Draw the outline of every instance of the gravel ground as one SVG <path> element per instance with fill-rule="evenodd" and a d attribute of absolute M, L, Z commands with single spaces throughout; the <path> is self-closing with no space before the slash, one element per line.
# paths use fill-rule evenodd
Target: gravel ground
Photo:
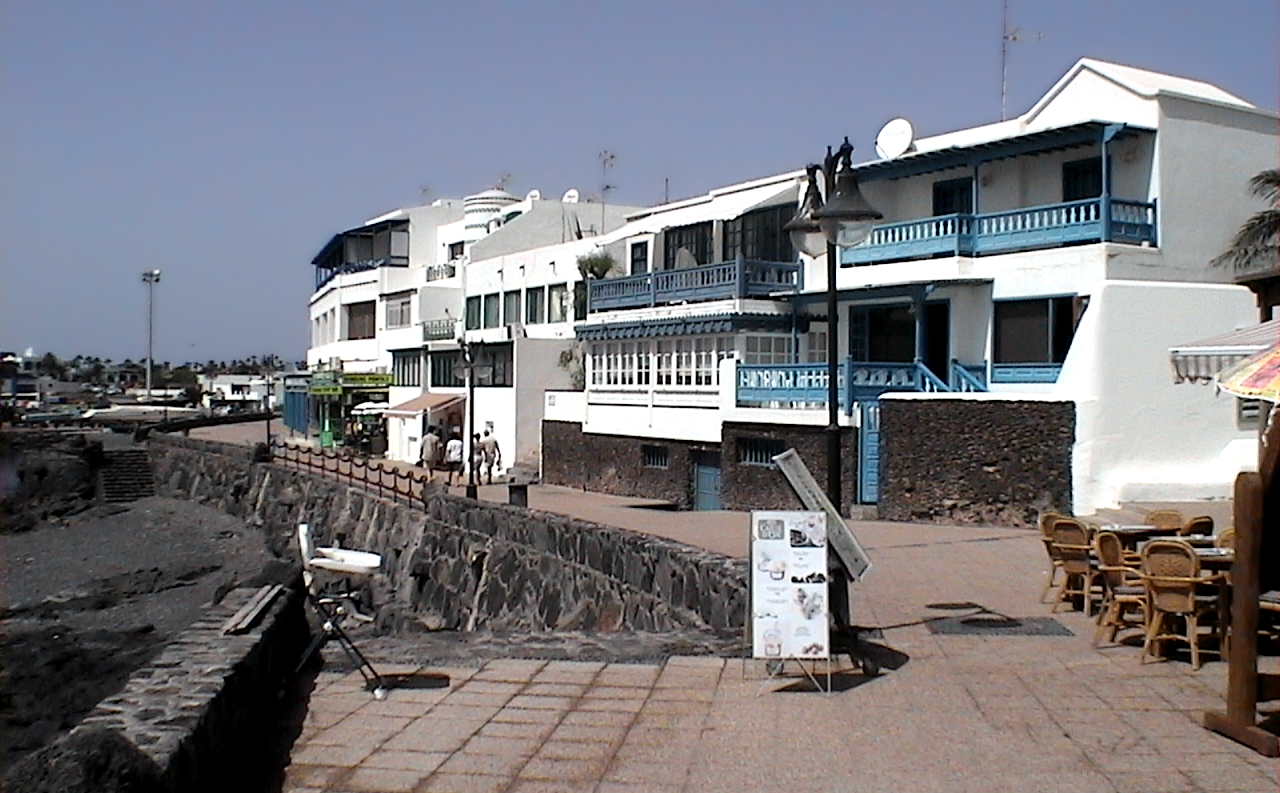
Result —
<path fill-rule="evenodd" d="M 200 610 L 236 582 L 249 583 L 270 559 L 258 531 L 216 510 L 186 501 L 149 497 L 127 505 L 98 506 L 60 522 L 41 522 L 33 531 L 0 536 L 0 738 L 5 766 L 76 724 L 98 701 L 121 688 L 128 676 L 199 615 Z"/>

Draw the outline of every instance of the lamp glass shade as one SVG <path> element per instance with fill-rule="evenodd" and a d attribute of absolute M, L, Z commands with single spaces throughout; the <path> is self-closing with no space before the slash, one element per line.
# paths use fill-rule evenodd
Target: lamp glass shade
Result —
<path fill-rule="evenodd" d="M 823 232 L 817 223 L 798 217 L 784 227 L 788 232 L 793 248 L 811 257 L 821 256 L 825 253 L 827 241 Z"/>
<path fill-rule="evenodd" d="M 883 215 L 869 204 L 861 193 L 856 177 L 851 169 L 845 168 L 837 175 L 834 196 L 825 206 L 813 212 L 812 216 L 818 223 L 827 240 L 841 247 L 848 247 L 859 244 L 867 238 L 875 222 L 883 219 Z"/>

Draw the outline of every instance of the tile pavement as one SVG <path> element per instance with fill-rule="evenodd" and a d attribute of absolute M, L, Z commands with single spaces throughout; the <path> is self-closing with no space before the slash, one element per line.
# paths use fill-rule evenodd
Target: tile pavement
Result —
<path fill-rule="evenodd" d="M 874 679 L 837 670 L 838 691 L 828 695 L 805 691 L 799 680 L 771 681 L 740 659 L 673 657 L 660 665 L 496 659 L 471 667 L 428 667 L 451 675 L 448 689 L 399 689 L 380 702 L 359 690 L 359 675 L 321 672 L 283 786 L 287 792 L 588 791 L 599 793 L 758 791 L 1079 791 L 1083 793 L 1277 791 L 1277 764 L 1198 726 L 1201 711 L 1223 703 L 1226 667 L 1215 659 L 1194 673 L 1184 658 L 1143 664 L 1132 644 L 1092 646 L 1093 622 L 1076 611 L 1054 615 L 1074 636 L 934 634 L 929 621 L 952 616 L 1046 616 L 1050 607 L 1036 602 L 1043 574 L 1042 548 L 1036 535 L 1024 531 L 890 524 L 858 524 L 877 568 L 854 590 L 857 622 L 877 629 L 871 640 L 906 655 L 906 662 Z M 387 670 L 409 674 L 424 668 L 411 664 Z"/>

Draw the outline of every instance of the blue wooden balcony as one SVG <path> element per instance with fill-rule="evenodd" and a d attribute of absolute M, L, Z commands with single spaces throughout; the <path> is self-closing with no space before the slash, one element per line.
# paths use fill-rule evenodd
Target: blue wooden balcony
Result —
<path fill-rule="evenodd" d="M 1106 241 L 1133 244 L 1156 244 L 1156 203 L 1116 199 L 1105 197 L 981 214 L 955 214 L 876 226 L 863 244 L 842 251 L 841 264 L 856 265 L 942 256 L 977 256 L 1056 247 L 1072 244 Z"/>
<path fill-rule="evenodd" d="M 993 383 L 1004 384 L 1049 384 L 1056 383 L 1061 372 L 1062 364 L 1058 363 L 997 363 L 992 366 L 991 378 Z"/>
<path fill-rule="evenodd" d="M 668 270 L 632 276 L 591 281 L 588 290 L 588 312 L 651 306 L 684 301 L 693 302 L 730 298 L 765 297 L 781 293 L 792 294 L 803 288 L 803 270 L 797 263 L 739 260 L 675 270 Z"/>
<path fill-rule="evenodd" d="M 789 409 L 826 407 L 829 381 L 826 363 L 771 365 L 738 365 L 736 404 L 741 407 L 759 407 Z M 856 402 L 876 399 L 883 393 L 894 391 L 939 392 L 987 390 L 970 372 L 965 383 L 952 385 L 944 382 L 921 363 L 855 362 L 847 359 L 839 364 L 837 386 L 841 409 L 848 415 Z"/>

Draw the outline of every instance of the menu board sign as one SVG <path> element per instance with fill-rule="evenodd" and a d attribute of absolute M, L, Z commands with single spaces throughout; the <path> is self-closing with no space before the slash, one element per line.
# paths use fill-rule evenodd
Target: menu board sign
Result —
<path fill-rule="evenodd" d="M 822 512 L 752 512 L 751 519 L 751 624 L 753 644 L 753 657 L 769 659 L 801 658 L 806 659 L 829 659 L 827 540 L 827 516 Z"/>

